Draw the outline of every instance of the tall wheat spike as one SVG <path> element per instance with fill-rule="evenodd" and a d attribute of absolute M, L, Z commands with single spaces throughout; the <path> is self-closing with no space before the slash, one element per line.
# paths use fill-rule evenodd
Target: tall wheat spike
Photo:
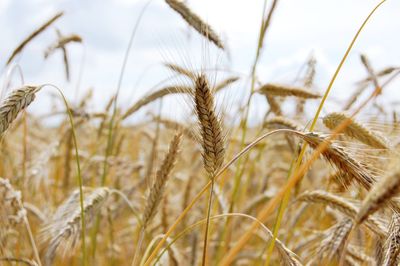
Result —
<path fill-rule="evenodd" d="M 205 75 L 201 74 L 197 78 L 195 84 L 194 99 L 196 112 L 199 123 L 201 134 L 201 143 L 203 150 L 202 154 L 205 169 L 212 182 L 208 204 L 207 217 L 204 242 L 202 264 L 205 265 L 207 257 L 207 244 L 208 238 L 209 218 L 210 218 L 214 184 L 214 177 L 217 172 L 223 163 L 225 151 L 222 129 L 220 121 L 215 111 L 214 97 L 213 96 L 207 79 Z"/>
<path fill-rule="evenodd" d="M 199 75 L 196 81 L 194 94 L 195 108 L 198 119 L 201 132 L 203 152 L 202 154 L 205 168 L 210 177 L 213 177 L 223 163 L 225 151 L 224 144 L 224 138 L 220 121 L 215 111 L 214 99 L 207 79 L 204 75 Z"/>

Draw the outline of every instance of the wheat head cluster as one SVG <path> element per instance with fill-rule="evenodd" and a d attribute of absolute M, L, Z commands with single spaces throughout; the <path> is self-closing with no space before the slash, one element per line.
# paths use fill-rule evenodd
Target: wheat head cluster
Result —
<path fill-rule="evenodd" d="M 88 106 L 96 90 L 89 90 L 79 102 L 73 102 L 64 97 L 62 88 L 46 83 L 8 88 L 11 82 L 4 82 L 0 107 L 0 265 L 192 265 L 398 265 L 400 248 L 400 137 L 396 109 L 379 105 L 379 99 L 391 96 L 384 92 L 400 75 L 400 67 L 392 66 L 376 69 L 365 54 L 360 57 L 365 76 L 347 90 L 353 93 L 332 112 L 325 106 L 335 81 L 354 44 L 372 15 L 385 0 L 374 8 L 356 33 L 327 87 L 316 82 L 318 71 L 318 57 L 307 58 L 294 83 L 262 82 L 262 74 L 257 68 L 266 42 L 265 38 L 279 9 L 279 0 L 265 1 L 254 62 L 247 76 L 233 74 L 219 81 L 214 80 L 217 70 L 207 71 L 200 65 L 194 69 L 173 61 L 159 63 L 182 82 L 163 83 L 126 108 L 118 104 L 120 84 L 101 112 L 90 112 Z M 165 0 L 164 6 L 211 48 L 227 54 L 229 47 L 222 37 L 184 1 Z M 161 112 L 152 111 L 137 123 L 128 122 L 141 110 L 161 103 L 166 98 L 185 98 L 191 109 L 186 120 L 172 119 Z M 82 45 L 85 40 L 77 34 L 64 35 L 56 28 L 57 40 L 43 48 L 45 60 L 59 50 L 63 56 L 66 81 L 71 79 L 71 68 L 76 68 L 69 60 L 67 46 Z M 56 92 L 62 103 L 61 119 L 54 125 L 43 122 L 43 118 L 28 110 L 30 105 L 40 105 L 45 90 Z M 17 59 L 24 56 L 22 52 L 44 32 L 52 28 L 67 14 L 60 12 L 42 23 L 10 53 L 5 69 L 18 69 Z M 220 102 L 219 95 L 233 89 L 246 90 L 248 97 L 231 117 L 221 105 L 229 105 L 229 97 Z M 253 123 L 251 108 L 256 97 L 263 101 L 266 111 L 261 122 Z M 366 109 L 375 110 L 374 115 L 363 115 Z M 295 114 L 286 111 L 288 105 L 294 106 Z M 122 80 L 124 66 L 118 74 Z M 124 59 L 128 59 L 130 45 Z"/>

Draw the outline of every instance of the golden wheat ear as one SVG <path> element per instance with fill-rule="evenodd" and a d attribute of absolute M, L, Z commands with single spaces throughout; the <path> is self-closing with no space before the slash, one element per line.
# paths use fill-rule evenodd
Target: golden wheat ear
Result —
<path fill-rule="evenodd" d="M 195 84 L 194 100 L 195 104 L 195 109 L 199 123 L 201 136 L 201 143 L 203 150 L 203 158 L 204 166 L 211 179 L 222 165 L 225 153 L 224 138 L 220 121 L 216 114 L 214 100 L 208 81 L 205 75 L 201 74 L 197 78 Z"/>
<path fill-rule="evenodd" d="M 159 169 L 156 173 L 156 176 L 147 199 L 146 206 L 144 211 L 142 220 L 144 229 L 149 224 L 156 213 L 159 205 L 163 197 L 164 192 L 167 181 L 172 170 L 176 162 L 179 150 L 182 134 L 178 132 L 174 137 L 170 143 L 168 152 L 163 161 Z"/>
<path fill-rule="evenodd" d="M 372 214 L 381 208 L 386 204 L 389 203 L 394 210 L 398 211 L 398 207 L 396 203 L 390 199 L 400 192 L 400 171 L 396 171 L 387 175 L 380 180 L 371 190 L 367 195 L 363 202 L 357 215 L 355 218 L 355 223 L 360 224 Z"/>
<path fill-rule="evenodd" d="M 11 62 L 17 54 L 19 54 L 28 43 L 38 35 L 45 30 L 51 25 L 58 19 L 63 15 L 63 12 L 60 12 L 56 14 L 44 23 L 44 24 L 34 31 L 17 46 L 8 59 L 6 65 L 10 64 Z"/>
<path fill-rule="evenodd" d="M 359 209 L 354 202 L 349 199 L 338 196 L 338 195 L 327 192 L 325 191 L 317 190 L 315 191 L 305 192 L 298 197 L 297 200 L 310 203 L 320 203 L 330 207 L 336 210 L 350 218 L 354 220 L 358 213 Z M 364 225 L 368 228 L 378 236 L 385 238 L 387 237 L 387 229 L 383 223 L 380 220 L 373 216 L 372 216 L 367 219 L 367 221 Z"/>
<path fill-rule="evenodd" d="M 180 144 L 182 136 L 182 133 L 178 132 L 174 137 L 170 143 L 168 152 L 165 156 L 163 161 L 161 165 L 157 171 L 153 184 L 148 195 L 144 211 L 142 217 L 142 221 L 140 233 L 139 237 L 138 242 L 135 248 L 135 253 L 131 265 L 133 266 L 137 265 L 138 257 L 141 251 L 145 231 L 152 220 L 156 214 L 159 206 L 164 196 L 165 188 L 170 175 L 176 162 L 179 152 Z"/>
<path fill-rule="evenodd" d="M 281 84 L 276 84 L 268 83 L 258 88 L 257 92 L 264 95 L 273 96 L 277 96 L 286 97 L 291 96 L 306 99 L 317 99 L 322 97 L 319 94 L 304 88 L 299 87 L 295 87 Z"/>
<path fill-rule="evenodd" d="M 26 214 L 26 212 L 21 203 L 21 192 L 14 189 L 10 183 L 8 179 L 4 179 L 0 177 L 0 200 L 1 204 L 0 209 L 0 232 L 5 229 L 9 226 L 13 226 L 22 222 Z"/>
<path fill-rule="evenodd" d="M 390 222 L 388 232 L 388 236 L 385 242 L 384 247 L 384 253 L 383 259 L 384 257 L 383 265 L 391 266 L 392 265 L 398 265 L 398 256 L 400 252 L 400 214 L 395 212 L 392 216 Z"/>
<path fill-rule="evenodd" d="M 326 262 L 329 261 L 334 261 L 339 262 L 341 254 L 344 253 L 345 243 L 349 235 L 352 228 L 353 224 L 352 220 L 348 218 L 344 218 L 342 221 L 333 226 L 328 230 L 326 234 L 326 238 L 321 243 L 317 252 L 319 259 Z"/>
<path fill-rule="evenodd" d="M 263 127 L 266 127 L 278 129 L 282 129 L 282 128 L 295 130 L 300 131 L 302 127 L 301 126 L 300 124 L 295 121 L 285 117 L 281 116 L 276 116 L 265 121 Z"/>
<path fill-rule="evenodd" d="M 78 242 L 82 228 L 81 224 L 82 218 L 80 207 L 79 190 L 75 190 L 63 204 L 59 206 L 50 220 L 41 230 L 40 237 L 43 243 L 48 242 L 48 245 L 45 253 L 44 260 L 45 265 L 52 265 L 53 261 L 60 246 L 63 246 L 63 254 L 66 254 L 73 249 Z M 91 224 L 99 211 L 106 201 L 111 193 L 111 191 L 106 187 L 93 188 L 84 188 L 85 195 L 83 205 L 83 209 L 86 224 Z"/>
<path fill-rule="evenodd" d="M 196 14 L 187 6 L 181 1 L 175 0 L 165 0 L 166 3 L 175 11 L 192 27 L 211 42 L 215 44 L 218 48 L 224 49 L 224 46 L 222 42 L 219 37 L 211 27 L 211 26 L 206 23 Z"/>
<path fill-rule="evenodd" d="M 351 122 L 344 130 L 343 133 L 351 138 L 357 139 L 359 141 L 374 148 L 381 149 L 390 149 L 388 144 L 386 140 L 381 136 L 370 130 L 365 126 L 358 122 L 352 119 L 344 113 L 338 113 L 334 112 L 329 114 L 323 118 L 323 122 L 326 127 L 332 130 L 334 129 L 343 122 L 350 118 Z"/>
<path fill-rule="evenodd" d="M 31 104 L 35 98 L 36 92 L 42 87 L 36 86 L 29 86 L 27 85 L 13 91 L 3 100 L 0 106 L 0 135 L 4 134 L 4 132 L 8 129 L 11 124 L 16 118 L 18 114 Z"/>
<path fill-rule="evenodd" d="M 365 188 L 366 190 L 370 190 L 376 181 L 376 177 L 372 174 L 369 167 L 362 161 L 358 161 L 353 158 L 346 150 L 339 146 L 335 143 L 327 140 L 326 136 L 313 132 L 306 133 L 296 132 L 297 135 L 309 144 L 311 148 L 315 149 L 324 142 L 328 142 L 328 146 L 326 150 L 321 153 L 322 157 L 336 167 L 338 171 L 346 173 L 342 176 L 351 179 L 349 180 L 344 180 L 344 185 L 346 185 L 353 181 Z"/>

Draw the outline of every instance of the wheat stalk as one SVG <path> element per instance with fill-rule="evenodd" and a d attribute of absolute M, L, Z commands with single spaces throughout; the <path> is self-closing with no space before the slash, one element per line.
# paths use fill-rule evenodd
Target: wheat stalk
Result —
<path fill-rule="evenodd" d="M 271 95 L 265 95 L 265 96 L 270 108 L 270 111 L 274 113 L 275 115 L 280 116 L 282 115 L 281 104 Z"/>

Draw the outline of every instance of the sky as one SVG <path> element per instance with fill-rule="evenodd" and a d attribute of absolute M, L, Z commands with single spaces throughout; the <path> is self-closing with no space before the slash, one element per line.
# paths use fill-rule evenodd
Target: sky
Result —
<path fill-rule="evenodd" d="M 4 67 L 8 57 L 16 46 L 35 29 L 58 11 L 64 11 L 65 15 L 30 43 L 16 61 L 22 72 L 25 83 L 34 84 L 50 83 L 59 87 L 71 102 L 82 97 L 89 88 L 93 88 L 93 100 L 90 107 L 93 111 L 101 110 L 116 90 L 123 60 L 132 30 L 147 0 L 85 0 L 0 0 L 0 30 L 2 37 L 0 44 L 0 62 L 2 79 L 11 79 L 13 87 L 22 84 L 18 74 L 8 75 L 9 70 Z M 234 0 L 190 0 L 186 3 L 219 33 L 227 47 L 228 53 L 223 53 L 211 44 L 207 44 L 199 34 L 193 30 L 162 0 L 152 0 L 142 17 L 131 50 L 122 82 L 119 106 L 124 110 L 142 96 L 163 86 L 181 81 L 176 79 L 157 85 L 172 74 L 161 63 L 166 62 L 188 65 L 197 69 L 203 67 L 204 61 L 209 61 L 208 67 L 219 66 L 233 71 L 216 74 L 220 79 L 231 73 L 238 73 L 244 78 L 231 89 L 226 101 L 240 101 L 249 89 L 245 76 L 249 74 L 255 55 L 263 4 L 261 0 L 242 1 Z M 260 82 L 290 83 L 312 52 L 317 61 L 316 90 L 323 92 L 350 42 L 362 22 L 378 1 L 374 0 L 280 0 L 266 38 L 257 73 Z M 359 57 L 361 53 L 367 54 L 375 70 L 400 64 L 400 46 L 399 23 L 400 1 L 388 0 L 374 15 L 358 39 L 335 84 L 326 109 L 340 109 L 340 104 L 355 88 L 354 83 L 366 76 L 366 71 L 361 64 Z M 43 53 L 56 39 L 56 27 L 65 35 L 75 33 L 83 37 L 83 44 L 71 44 L 67 47 L 71 66 L 71 82 L 66 82 L 61 52 L 56 52 L 45 60 Z M 55 89 L 46 88 L 38 101 L 29 108 L 34 112 L 43 113 L 50 112 L 50 95 Z M 393 103 L 400 100 L 399 86 L 394 85 L 385 89 L 381 104 Z M 266 110 L 265 99 L 256 95 L 251 113 L 255 120 Z M 177 116 L 174 104 L 170 103 L 163 106 L 163 112 Z M 146 110 L 156 110 L 154 103 Z"/>

